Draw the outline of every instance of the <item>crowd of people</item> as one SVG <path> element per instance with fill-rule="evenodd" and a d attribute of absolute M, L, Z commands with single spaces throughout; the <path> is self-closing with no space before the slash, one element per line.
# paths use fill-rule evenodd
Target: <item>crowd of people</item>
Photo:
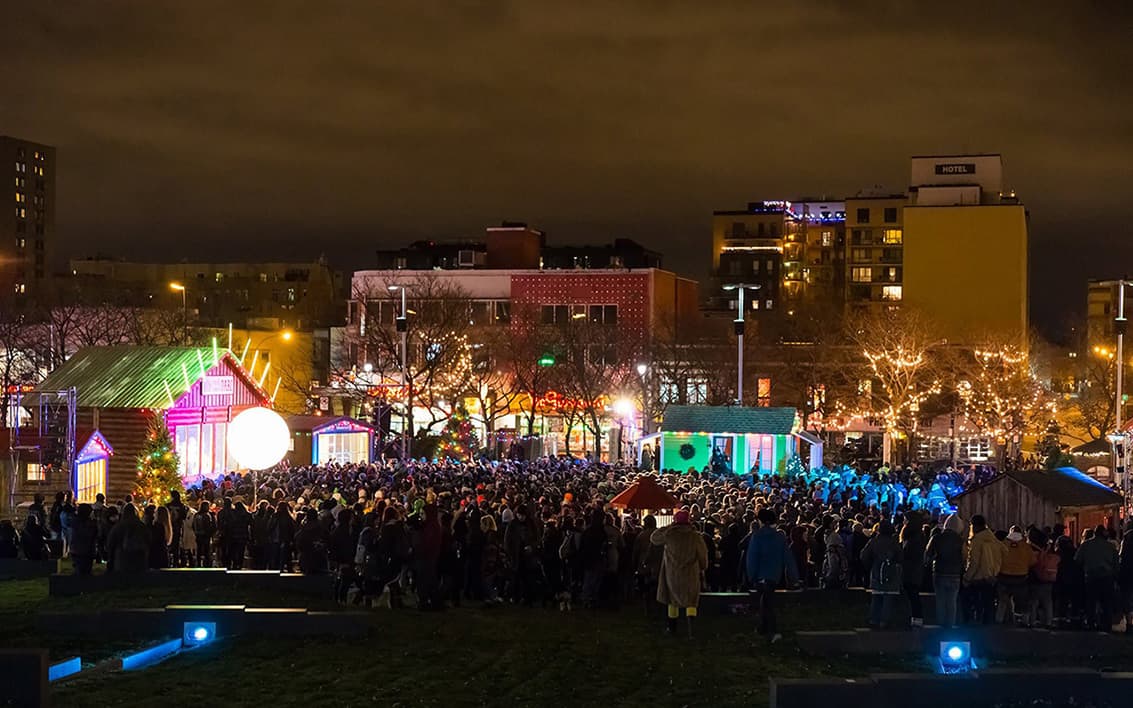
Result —
<path fill-rule="evenodd" d="M 1002 623 L 1108 629 L 1125 613 L 1133 613 L 1133 533 L 1100 526 L 1073 540 L 1062 526 L 1015 525 L 993 530 L 982 517 L 960 519 L 947 499 L 987 478 L 989 470 L 837 469 L 792 476 L 695 473 L 657 475 L 678 502 L 677 509 L 642 517 L 612 509 L 608 502 L 642 473 L 631 466 L 556 458 L 526 461 L 408 462 L 297 467 L 244 476 L 232 474 L 204 482 L 160 505 L 132 498 L 75 505 L 69 493 L 59 493 L 49 508 L 37 497 L 19 531 L 11 522 L 0 522 L 0 557 L 46 558 L 52 541 L 73 559 L 75 573 L 90 573 L 96 562 L 115 574 L 178 566 L 268 569 L 330 575 L 338 602 L 401 605 L 411 599 L 421 609 L 439 609 L 467 602 L 601 608 L 641 601 L 649 612 L 663 605 L 673 632 L 681 614 L 694 618 L 701 591 L 752 592 L 758 600 L 760 630 L 772 640 L 780 636 L 775 615 L 776 589 L 865 587 L 872 595 L 868 620 L 873 627 L 922 626 L 921 593 L 934 592 L 939 624 Z"/>

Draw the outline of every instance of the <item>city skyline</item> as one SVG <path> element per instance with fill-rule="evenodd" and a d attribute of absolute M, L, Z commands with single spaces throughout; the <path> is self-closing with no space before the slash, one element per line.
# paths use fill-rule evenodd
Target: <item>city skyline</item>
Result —
<path fill-rule="evenodd" d="M 1123 250 L 1114 221 L 1131 146 L 1120 120 L 1127 97 L 1103 89 L 1120 79 L 1120 63 L 1089 50 L 1120 32 L 1122 15 L 1065 16 L 1052 2 L 1029 6 L 1027 13 L 898 7 L 890 3 L 863 3 L 853 12 L 808 5 L 759 14 L 746 5 L 668 6 L 646 13 L 643 6 L 462 4 L 411 9 L 338 6 L 312 17 L 288 8 L 266 15 L 253 6 L 226 7 L 208 24 L 192 20 L 188 9 L 119 2 L 91 9 L 22 8 L 12 41 L 0 48 L 8 96 L 29 95 L 0 107 L 0 131 L 59 148 L 57 270 L 64 256 L 127 255 L 139 243 L 155 243 L 154 258 L 312 258 L 325 251 L 335 264 L 369 264 L 376 249 L 397 247 L 416 239 L 475 236 L 484 226 L 513 218 L 545 230 L 553 243 L 602 243 L 625 236 L 665 254 L 667 266 L 701 280 L 707 276 L 711 213 L 755 200 L 813 196 L 850 197 L 863 189 L 905 190 L 909 155 L 1002 152 L 1011 183 L 1031 212 L 1032 318 L 1048 332 L 1085 307 L 1085 278 L 1120 276 Z M 863 36 L 882 49 L 862 51 Z"/>

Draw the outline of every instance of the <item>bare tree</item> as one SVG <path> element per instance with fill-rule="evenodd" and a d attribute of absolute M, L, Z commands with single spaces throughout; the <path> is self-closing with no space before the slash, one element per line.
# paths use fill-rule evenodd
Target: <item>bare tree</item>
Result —
<path fill-rule="evenodd" d="M 995 438 L 998 448 L 998 457 L 1005 462 L 1018 458 L 1023 435 L 1039 431 L 1050 420 L 1053 401 L 1049 393 L 1036 376 L 1028 352 L 1013 342 L 992 338 L 969 350 L 959 353 L 960 365 L 955 386 L 962 414 L 983 434 Z"/>
<path fill-rule="evenodd" d="M 375 280 L 361 285 L 354 294 L 357 327 L 352 333 L 363 372 L 374 388 L 397 389 L 387 400 L 400 404 L 402 415 L 406 414 L 406 405 L 427 412 L 431 419 L 425 429 L 430 430 L 447 419 L 453 410 L 452 399 L 467 392 L 471 367 L 471 303 L 467 293 L 458 287 L 427 274 L 403 279 Z M 408 302 L 408 325 L 405 375 L 401 370 L 401 334 L 396 325 L 400 316 L 401 288 L 405 288 Z"/>
<path fill-rule="evenodd" d="M 865 413 L 880 419 L 889 442 L 906 440 L 906 459 L 911 456 L 923 406 L 942 391 L 940 380 L 941 369 L 939 361 L 932 356 L 946 343 L 936 337 L 931 323 L 918 311 L 910 308 L 884 307 L 860 312 L 848 322 L 846 338 L 859 347 L 865 362 L 860 379 L 860 394 Z"/>
<path fill-rule="evenodd" d="M 1115 354 L 1112 350 L 1102 347 L 1096 347 L 1084 357 L 1080 357 L 1078 390 L 1076 396 L 1072 398 L 1066 412 L 1067 436 L 1085 442 L 1101 439 L 1112 432 L 1115 425 L 1116 371 Z"/>

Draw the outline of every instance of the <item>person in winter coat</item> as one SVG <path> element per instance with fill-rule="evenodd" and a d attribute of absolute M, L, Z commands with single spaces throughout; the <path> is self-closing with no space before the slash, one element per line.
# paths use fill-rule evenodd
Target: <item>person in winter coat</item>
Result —
<path fill-rule="evenodd" d="M 692 618 L 696 617 L 703 574 L 708 566 L 707 547 L 701 534 L 691 525 L 689 511 L 682 510 L 677 512 L 671 525 L 653 532 L 650 543 L 664 547 L 656 597 L 659 602 L 668 608 L 668 633 L 675 633 L 680 609 L 685 608 L 690 638 L 692 633 Z"/>
<path fill-rule="evenodd" d="M 90 575 L 95 556 L 98 531 L 97 526 L 92 517 L 93 510 L 90 504 L 79 504 L 75 518 L 71 525 L 71 555 L 76 575 Z"/>
<path fill-rule="evenodd" d="M 1133 526 L 1122 537 L 1119 554 L 1118 584 L 1122 594 L 1127 623 L 1127 632 L 1133 632 Z"/>
<path fill-rule="evenodd" d="M 862 564 L 869 569 L 869 577 L 871 596 L 870 617 L 870 627 L 884 629 L 891 624 L 892 609 L 896 598 L 901 592 L 903 577 L 901 564 L 902 556 L 901 549 L 895 536 L 893 525 L 887 521 L 880 521 L 874 533 L 862 551 Z"/>
<path fill-rule="evenodd" d="M 47 531 L 42 522 L 42 517 L 37 514 L 29 514 L 26 520 L 24 529 L 20 535 L 20 543 L 24 558 L 28 560 L 43 560 L 48 557 L 47 540 Z"/>
<path fill-rule="evenodd" d="M 251 528 L 251 556 L 253 569 L 260 570 L 267 569 L 270 552 L 271 539 L 270 532 L 272 513 L 269 502 L 265 500 L 260 500 L 252 517 Z"/>
<path fill-rule="evenodd" d="M 991 624 L 994 620 L 995 614 L 994 610 L 996 587 L 996 579 L 1001 569 L 1005 547 L 996 539 L 995 535 L 987 526 L 985 518 L 981 515 L 974 515 L 971 520 L 971 535 L 963 580 L 966 587 L 969 616 L 976 624 Z"/>
<path fill-rule="evenodd" d="M 107 540 L 108 552 L 112 559 L 107 572 L 140 573 L 146 571 L 150 544 L 150 532 L 138 515 L 136 507 L 130 502 L 123 507 L 119 520 L 111 530 Z"/>
<path fill-rule="evenodd" d="M 1119 552 L 1109 541 L 1105 527 L 1099 525 L 1093 532 L 1093 537 L 1083 542 L 1075 556 L 1075 561 L 1081 569 L 1085 579 L 1085 605 L 1087 620 L 1093 629 L 1100 631 L 1109 631 L 1112 625 L 1113 613 L 1113 590 L 1119 567 Z"/>
<path fill-rule="evenodd" d="M 191 525 L 195 538 L 197 567 L 211 567 L 211 554 L 212 540 L 216 530 L 216 523 L 209 501 L 202 501 L 192 521 Z"/>
<path fill-rule="evenodd" d="M 237 501 L 228 517 L 225 540 L 227 546 L 226 557 L 229 569 L 239 570 L 243 568 L 250 532 L 252 518 L 242 501 Z"/>
<path fill-rule="evenodd" d="M 1029 609 L 1028 579 L 1036 561 L 1036 554 L 1034 549 L 1026 540 L 1020 528 L 1013 526 L 1007 536 L 1001 569 L 997 579 L 998 603 L 996 614 L 996 623 L 1003 623 L 1014 616 L 1027 613 Z"/>
<path fill-rule="evenodd" d="M 789 550 L 786 536 L 776 528 L 779 519 L 773 510 L 764 507 L 758 514 L 760 527 L 751 534 L 745 555 L 745 571 L 747 579 L 758 596 L 760 615 L 758 632 L 773 643 L 781 639 L 774 611 L 775 591 L 785 578 L 790 585 L 799 581 L 800 573 L 794 556 Z"/>
<path fill-rule="evenodd" d="M 427 503 L 423 506 L 421 523 L 413 532 L 411 540 L 413 550 L 412 561 L 412 569 L 415 580 L 419 609 L 439 609 L 439 595 L 438 572 L 442 541 L 442 531 L 439 519 L 439 511 L 434 503 Z"/>
<path fill-rule="evenodd" d="M 825 550 L 825 556 L 823 562 L 821 578 L 821 586 L 827 589 L 840 589 L 846 586 L 849 570 L 849 556 L 842 537 L 838 532 L 832 531 L 826 535 Z"/>
<path fill-rule="evenodd" d="M 323 525 L 318 519 L 317 513 L 312 509 L 308 509 L 305 514 L 301 514 L 301 524 L 299 520 L 292 521 L 295 528 L 293 543 L 298 559 L 299 571 L 304 574 L 326 574 L 328 566 L 328 558 L 327 554 L 328 536 Z M 289 549 L 286 556 L 289 560 L 291 554 Z"/>
<path fill-rule="evenodd" d="M 11 520 L 4 519 L 0 521 L 0 559 L 14 559 L 18 558 L 19 552 L 19 534 Z"/>
<path fill-rule="evenodd" d="M 656 605 L 655 597 L 660 574 L 663 550 L 660 546 L 654 545 L 651 541 L 652 534 L 657 530 L 657 518 L 650 514 L 645 516 L 642 520 L 642 530 L 635 539 L 632 550 L 632 563 L 637 590 L 644 599 L 646 616 L 651 616 L 651 609 Z"/>
<path fill-rule="evenodd" d="M 349 589 L 355 578 L 354 565 L 357 552 L 357 544 L 351 532 L 351 525 L 353 514 L 352 509 L 343 509 L 339 514 L 336 524 L 330 534 L 328 546 L 328 558 L 335 576 L 334 591 L 336 601 L 341 604 L 346 604 Z"/>
<path fill-rule="evenodd" d="M 193 531 L 192 522 L 197 512 L 189 505 L 185 505 L 185 515 L 180 534 L 180 551 L 184 559 L 185 564 L 189 567 L 193 567 L 196 556 L 196 537 Z"/>
<path fill-rule="evenodd" d="M 297 529 L 297 524 L 291 512 L 290 504 L 282 500 L 277 506 L 269 525 L 269 534 L 272 545 L 273 562 L 271 568 L 286 572 L 290 572 L 292 565 L 292 550 Z"/>
<path fill-rule="evenodd" d="M 924 572 L 924 559 L 926 540 L 922 530 L 923 522 L 919 513 L 910 512 L 906 517 L 900 533 L 900 537 L 903 591 L 910 605 L 910 625 L 914 628 L 924 627 L 923 610 L 920 595 Z"/>
<path fill-rule="evenodd" d="M 516 508 L 515 517 L 505 530 L 504 543 L 507 567 L 511 575 L 510 598 L 512 602 L 522 602 L 528 606 L 533 603 L 539 583 L 539 544 L 537 527 L 526 506 L 522 504 Z"/>
<path fill-rule="evenodd" d="M 964 542 L 963 538 L 964 524 L 958 515 L 952 514 L 946 518 L 942 530 L 933 533 L 926 547 L 925 554 L 926 560 L 931 566 L 938 624 L 945 629 L 957 626 L 957 603 L 964 567 Z"/>
<path fill-rule="evenodd" d="M 166 506 L 169 512 L 172 532 L 170 548 L 171 563 L 173 567 L 181 567 L 184 563 L 185 554 L 182 542 L 184 525 L 188 514 L 188 507 L 181 502 L 181 493 L 177 490 L 170 490 L 171 501 Z"/>
<path fill-rule="evenodd" d="M 1038 610 L 1042 610 L 1042 625 L 1049 629 L 1053 627 L 1054 618 L 1053 607 L 1053 588 L 1057 578 L 1060 558 L 1054 546 L 1043 531 L 1033 527 L 1028 532 L 1028 540 L 1036 554 L 1036 561 L 1031 573 L 1029 588 L 1030 601 L 1027 616 L 1027 626 L 1035 626 L 1038 622 Z"/>

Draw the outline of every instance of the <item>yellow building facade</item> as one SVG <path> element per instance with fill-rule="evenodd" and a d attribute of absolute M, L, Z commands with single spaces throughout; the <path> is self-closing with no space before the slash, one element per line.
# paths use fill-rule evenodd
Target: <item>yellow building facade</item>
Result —
<path fill-rule="evenodd" d="M 906 304 L 919 309 L 939 327 L 941 338 L 957 344 L 977 342 L 987 337 L 1016 338 L 1025 345 L 1028 329 L 1028 235 L 1026 210 L 1022 204 L 987 204 L 983 205 L 907 206 L 904 210 L 903 297 Z"/>

